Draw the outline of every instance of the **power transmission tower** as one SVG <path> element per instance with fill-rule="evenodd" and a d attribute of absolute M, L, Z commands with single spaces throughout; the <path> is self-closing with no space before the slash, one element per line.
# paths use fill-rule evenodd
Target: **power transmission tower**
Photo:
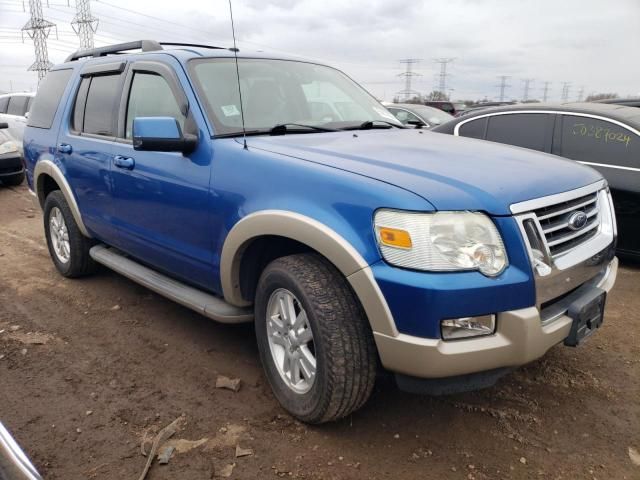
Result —
<path fill-rule="evenodd" d="M 416 96 L 420 96 L 419 92 L 412 89 L 412 78 L 418 76 L 422 75 L 413 71 L 413 66 L 420 62 L 420 59 L 410 58 L 412 59 L 405 59 L 398 61 L 402 64 L 406 64 L 406 71 L 398 75 L 400 77 L 404 77 L 405 81 L 405 86 L 404 90 L 397 92 L 397 95 L 403 95 L 405 99 L 409 99 L 412 95 Z"/>
<path fill-rule="evenodd" d="M 500 85 L 499 86 L 500 90 L 499 101 L 503 102 L 505 98 L 505 89 L 511 86 L 507 84 L 507 80 L 511 77 L 503 75 L 498 77 L 501 81 Z"/>
<path fill-rule="evenodd" d="M 528 78 L 523 80 L 524 86 L 523 92 L 523 96 L 522 101 L 526 103 L 529 99 L 529 94 L 530 86 L 534 79 L 530 78 Z"/>
<path fill-rule="evenodd" d="M 569 93 L 571 85 L 571 82 L 563 82 L 562 85 L 563 85 L 562 90 L 561 99 L 563 102 L 567 102 L 569 98 Z"/>
<path fill-rule="evenodd" d="M 98 19 L 92 16 L 90 6 L 90 0 L 76 0 L 76 14 L 71 23 L 73 29 L 79 38 L 79 42 L 80 50 L 90 49 L 94 47 L 94 41 L 93 34 L 97 31 L 98 23 Z"/>
<path fill-rule="evenodd" d="M 578 102 L 584 101 L 583 100 L 585 87 L 583 86 L 581 86 L 578 93 Z"/>
<path fill-rule="evenodd" d="M 447 87 L 447 77 L 451 75 L 447 73 L 447 67 L 449 63 L 453 62 L 456 58 L 437 58 L 433 60 L 440 65 L 439 81 L 437 90 L 442 94 L 440 95 L 446 95 Z"/>
<path fill-rule="evenodd" d="M 542 101 L 545 102 L 546 102 L 548 98 L 549 88 L 550 83 L 549 81 L 545 81 L 544 83 L 543 92 L 543 97 Z"/>
<path fill-rule="evenodd" d="M 27 70 L 37 72 L 39 83 L 46 75 L 47 71 L 51 68 L 52 64 L 49 60 L 47 44 L 47 39 L 52 28 L 55 28 L 55 24 L 43 18 L 42 5 L 41 0 L 29 0 L 29 4 L 31 19 L 22 27 L 23 41 L 25 32 L 33 40 L 35 51 L 35 61 Z"/>

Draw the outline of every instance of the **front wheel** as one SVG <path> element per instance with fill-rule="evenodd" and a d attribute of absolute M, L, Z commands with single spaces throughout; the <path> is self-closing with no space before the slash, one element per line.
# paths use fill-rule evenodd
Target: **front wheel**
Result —
<path fill-rule="evenodd" d="M 376 377 L 377 358 L 371 330 L 363 310 L 343 275 L 322 257 L 314 254 L 298 254 L 277 259 L 268 265 L 261 276 L 257 290 L 255 312 L 255 325 L 260 355 L 266 375 L 275 395 L 284 408 L 297 418 L 308 423 L 321 423 L 341 418 L 360 408 L 370 396 Z"/>

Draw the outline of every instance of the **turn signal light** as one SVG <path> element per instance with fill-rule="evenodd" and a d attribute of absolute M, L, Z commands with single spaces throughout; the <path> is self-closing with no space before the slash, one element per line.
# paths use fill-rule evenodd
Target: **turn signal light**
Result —
<path fill-rule="evenodd" d="M 410 235 L 407 231 L 403 230 L 386 227 L 379 227 L 378 230 L 380 241 L 382 244 L 387 246 L 404 249 L 412 249 L 412 243 Z"/>

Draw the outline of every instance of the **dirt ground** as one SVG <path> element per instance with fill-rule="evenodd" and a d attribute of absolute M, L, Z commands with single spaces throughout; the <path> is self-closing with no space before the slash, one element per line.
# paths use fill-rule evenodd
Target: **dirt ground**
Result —
<path fill-rule="evenodd" d="M 390 378 L 381 378 L 370 401 L 362 410 L 338 423 L 310 427 L 291 419 L 277 404 L 261 372 L 252 325 L 232 326 L 219 325 L 106 270 L 83 280 L 65 280 L 54 269 L 45 246 L 41 216 L 24 188 L 0 188 L 0 418 L 31 457 L 45 479 L 138 479 L 147 459 L 141 454 L 141 441 L 184 414 L 181 428 L 171 440 L 176 449 L 167 466 L 154 463 L 148 476 L 150 480 L 230 478 L 244 479 L 288 477 L 314 479 L 640 479 L 640 467 L 631 459 L 640 447 L 640 266 L 627 264 L 620 269 L 617 285 L 609 297 L 604 328 L 582 348 L 554 347 L 544 358 L 511 374 L 489 390 L 446 397 L 422 397 L 399 392 Z M 243 379 L 239 392 L 214 388 L 218 374 Z M 236 458 L 237 445 L 254 453 Z"/>

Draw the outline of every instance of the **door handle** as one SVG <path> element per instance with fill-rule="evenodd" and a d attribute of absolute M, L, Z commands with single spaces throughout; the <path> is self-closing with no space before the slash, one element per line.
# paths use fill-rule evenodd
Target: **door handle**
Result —
<path fill-rule="evenodd" d="M 57 148 L 58 152 L 60 153 L 67 154 L 71 154 L 73 150 L 72 146 L 68 144 L 62 143 L 60 143 Z"/>
<path fill-rule="evenodd" d="M 116 167 L 131 170 L 135 167 L 135 162 L 133 158 L 129 157 L 125 157 L 120 155 L 116 155 L 114 158 L 114 164 Z"/>

